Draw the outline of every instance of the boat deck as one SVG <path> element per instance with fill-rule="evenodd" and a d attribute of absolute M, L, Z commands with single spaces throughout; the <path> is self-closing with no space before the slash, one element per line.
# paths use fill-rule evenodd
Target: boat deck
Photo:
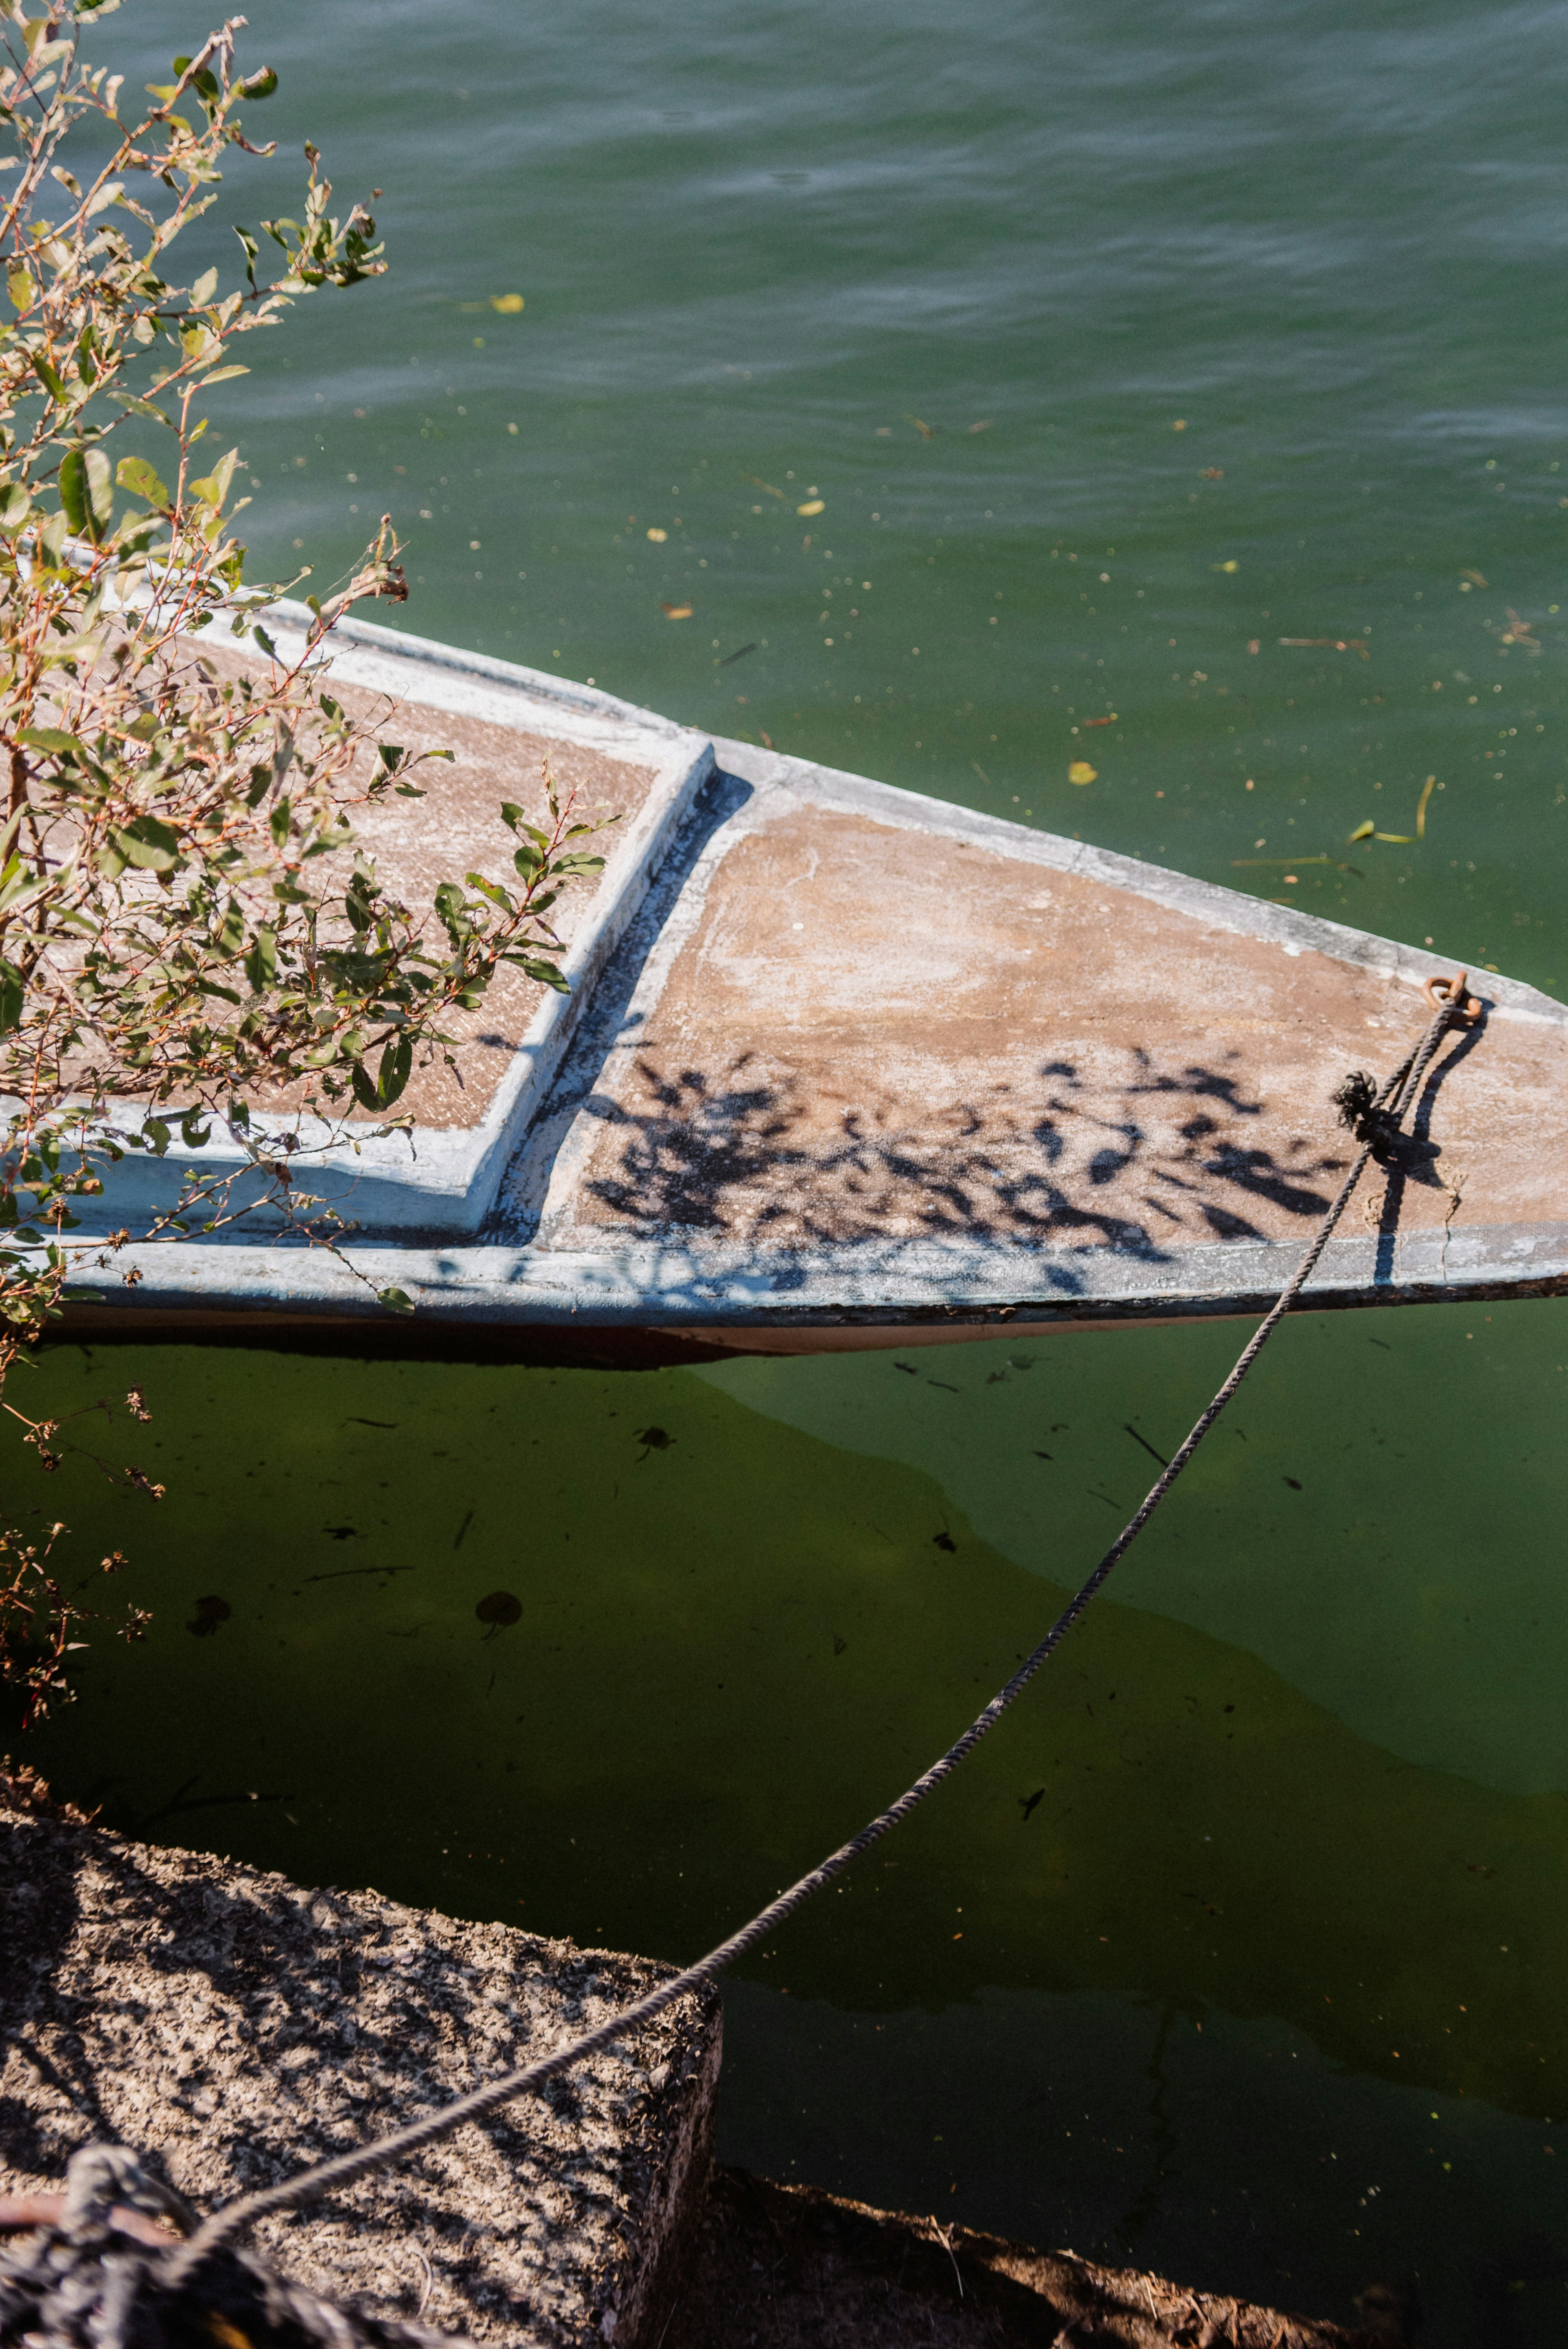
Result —
<path fill-rule="evenodd" d="M 567 917 L 569 999 L 496 990 L 459 1048 L 460 1084 L 438 1069 L 415 1078 L 416 1133 L 318 1164 L 311 1179 L 356 1226 L 348 1252 L 375 1287 L 397 1284 L 443 1321 L 663 1329 L 731 1346 L 857 1344 L 1010 1319 L 1099 1319 L 1248 1310 L 1277 1289 L 1353 1154 L 1330 1099 L 1350 1068 L 1389 1073 L 1429 1017 L 1422 985 L 1461 957 L 1410 948 L 1155 867 L 741 743 L 712 741 L 591 690 L 351 623 L 335 663 L 335 691 L 398 699 L 397 740 L 457 750 L 457 763 L 425 771 L 429 797 L 375 813 L 366 837 L 397 883 L 425 895 L 444 870 L 500 868 L 508 843 L 491 804 L 538 796 L 544 759 L 594 814 L 620 812 L 605 872 Z M 1426 1081 L 1399 1169 L 1370 1173 L 1309 1294 L 1316 1303 L 1525 1292 L 1568 1287 L 1568 1009 L 1518 981 L 1472 973 L 1485 1019 L 1446 1040 Z M 107 1299 L 96 1318 L 349 1317 L 374 1309 L 340 1264 L 248 1230 L 242 1238 L 142 1247 L 135 1300 Z M 150 1201 L 161 1170 L 134 1161 L 108 1197 L 116 1221 Z"/>

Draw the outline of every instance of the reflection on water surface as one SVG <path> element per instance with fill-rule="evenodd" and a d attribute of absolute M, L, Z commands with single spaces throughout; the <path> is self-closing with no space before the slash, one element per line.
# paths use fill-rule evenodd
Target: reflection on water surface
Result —
<path fill-rule="evenodd" d="M 734 1990 L 725 2145 L 753 2165 L 1325 2310 L 1400 2261 L 1455 2307 L 1503 2266 L 1568 2257 L 1554 2188 L 1568 2075 L 1556 1960 L 1568 1929 L 1568 1795 L 1549 1758 L 1568 1617 L 1547 1566 L 1555 1463 L 1492 1474 L 1430 1438 L 1430 1382 L 1460 1363 L 1538 1464 L 1556 1427 L 1564 1309 L 1552 1305 L 1299 1318 L 1128 1572 L 1020 1706 L 931 1807 L 749 1966 Z M 121 1828 L 447 1909 L 677 1958 L 695 1954 L 901 1785 L 1004 1677 L 1140 1492 L 1174 1431 L 1140 1406 L 1140 1361 L 1195 1410 L 1235 1343 L 1229 1327 L 1056 1335 L 835 1361 L 750 1361 L 639 1374 L 356 1361 L 259 1351 L 57 1346 L 32 1387 L 57 1413 L 138 1381 L 158 1409 L 151 1429 L 111 1428 L 170 1489 L 137 1528 L 127 1593 L 156 1614 L 144 1649 L 96 1642 L 80 1665 L 81 1698 L 37 1742 L 56 1783 Z M 80 1459 L 38 1492 L 95 1556 L 120 1505 Z M 1368 1344 L 1387 1350 L 1381 1419 L 1357 1446 L 1335 1398 Z M 1509 1523 L 1508 1563 L 1469 1550 L 1473 1509 Z M 1445 1723 L 1467 1773 L 1409 1758 Z M 1511 1722 L 1488 1691 L 1495 1671 L 1511 1671 Z"/>

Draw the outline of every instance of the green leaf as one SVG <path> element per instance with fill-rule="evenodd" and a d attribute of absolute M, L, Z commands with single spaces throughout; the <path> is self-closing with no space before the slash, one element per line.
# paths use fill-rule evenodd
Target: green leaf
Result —
<path fill-rule="evenodd" d="M 161 1157 L 166 1154 L 170 1137 L 170 1127 L 162 1120 L 150 1118 L 144 1121 L 141 1136 L 144 1146 L 150 1147 L 156 1155 Z"/>
<path fill-rule="evenodd" d="M 269 814 L 269 828 L 274 845 L 281 850 L 286 845 L 290 836 L 292 812 L 290 800 L 285 795 L 277 801 Z"/>
<path fill-rule="evenodd" d="M 21 744 L 59 755 L 79 757 L 83 755 L 83 746 L 75 735 L 50 729 L 26 729 L 18 730 L 15 740 Z"/>
<path fill-rule="evenodd" d="M 88 508 L 87 477 L 83 451 L 72 450 L 63 458 L 59 469 L 58 482 L 61 502 L 72 530 L 80 533 L 87 527 Z"/>
<path fill-rule="evenodd" d="M 413 1301 L 401 1288 L 390 1287 L 377 1292 L 377 1302 L 391 1311 L 412 1314 L 416 1309 Z"/>
<path fill-rule="evenodd" d="M 240 81 L 237 87 L 240 97 L 252 102 L 259 102 L 272 96 L 278 88 L 278 76 L 274 69 L 266 67 Z"/>
<path fill-rule="evenodd" d="M 278 657 L 275 645 L 265 630 L 258 625 L 253 630 L 253 635 L 255 641 L 267 655 L 274 659 Z M 266 772 L 270 781 L 270 771 L 256 771 Z"/>
<path fill-rule="evenodd" d="M 149 505 L 160 512 L 168 511 L 170 502 L 169 491 L 152 466 L 145 460 L 137 456 L 128 456 L 120 460 L 115 476 L 119 487 L 145 500 Z"/>
<path fill-rule="evenodd" d="M 0 961 L 0 1034 L 11 1033 L 20 1022 L 24 1005 L 25 988 L 22 974 L 7 961 Z"/>
<path fill-rule="evenodd" d="M 193 480 L 190 486 L 194 497 L 215 510 L 221 510 L 227 498 L 238 456 L 238 450 L 231 450 L 211 475 Z"/>
<path fill-rule="evenodd" d="M 20 484 L 7 488 L 0 501 L 0 531 L 12 535 L 26 525 L 32 513 L 32 502 L 29 492 Z"/>
<path fill-rule="evenodd" d="M 97 544 L 112 523 L 113 498 L 108 460 L 100 448 L 69 450 L 61 461 L 58 479 L 62 505 L 73 530 L 86 534 Z"/>
<path fill-rule="evenodd" d="M 244 969 L 253 994 L 261 995 L 276 981 L 276 935 L 270 929 L 262 926 L 256 931 L 253 944 L 244 959 Z"/>
<path fill-rule="evenodd" d="M 29 355 L 35 371 L 52 398 L 61 404 L 68 403 L 68 395 L 64 382 L 55 368 L 40 351 L 34 350 Z"/>
<path fill-rule="evenodd" d="M 362 1063 L 355 1066 L 352 1074 L 353 1090 L 364 1107 L 377 1112 L 387 1109 L 401 1095 L 408 1081 L 412 1063 L 412 1044 L 405 1038 L 397 1037 L 389 1040 L 383 1050 L 377 1078 L 373 1083 Z"/>
<path fill-rule="evenodd" d="M 502 959 L 521 968 L 528 977 L 563 994 L 571 994 L 570 987 L 559 968 L 551 961 L 523 954 L 507 954 Z"/>
<path fill-rule="evenodd" d="M 475 889 L 488 900 L 510 916 L 515 911 L 514 902 L 504 889 L 476 873 L 470 872 L 465 877 L 469 886 Z"/>
<path fill-rule="evenodd" d="M 182 1141 L 188 1148 L 197 1148 L 204 1145 L 210 1139 L 211 1126 L 202 1126 L 200 1122 L 201 1112 L 196 1107 L 184 1112 L 179 1123 Z"/>
<path fill-rule="evenodd" d="M 113 833 L 114 847 L 128 864 L 156 872 L 172 871 L 181 861 L 178 837 L 167 825 L 146 814 Z"/>
<path fill-rule="evenodd" d="M 216 385 L 229 379 L 248 374 L 251 370 L 243 365 L 230 364 L 204 376 L 196 387 L 198 391 L 204 391 Z"/>

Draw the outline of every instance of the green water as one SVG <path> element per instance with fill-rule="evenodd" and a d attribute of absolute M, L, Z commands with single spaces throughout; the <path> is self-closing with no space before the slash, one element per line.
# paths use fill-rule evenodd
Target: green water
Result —
<path fill-rule="evenodd" d="M 673 715 L 1258 890 L 1563 991 L 1567 457 L 1563 5 L 822 7 L 540 10 L 261 1 L 251 37 L 284 76 L 267 124 L 287 150 L 317 137 L 346 196 L 377 184 L 395 274 L 257 341 L 221 416 L 249 460 L 256 565 L 337 576 L 384 506 L 410 536 L 411 628 L 597 682 Z M 1568 1801 L 1562 1462 L 1568 1306 L 1541 1303 L 1298 1319 L 1097 1616 L 942 1801 L 733 1986 L 722 2149 L 759 2168 L 1342 2316 L 1368 2281 L 1418 2275 L 1436 2344 L 1556 2343 L 1568 2308 L 1562 1958 Z M 1050 1337 L 886 1357 L 631 1374 L 60 1347 L 31 1390 L 61 1409 L 141 1381 L 158 1412 L 139 1443 L 171 1496 L 131 1525 L 81 1462 L 26 1501 L 134 1556 L 127 1588 L 157 1616 L 144 1649 L 95 1644 L 39 1759 L 116 1824 L 447 1907 L 678 1957 L 695 1951 L 886 1797 L 1008 1670 L 1153 1473 L 1206 1396 L 1240 1340 L 1234 1327 Z M 148 80 L 199 26 L 187 7 L 141 0 L 96 36 Z M 279 167 L 246 166 L 215 221 L 286 209 Z M 521 1603 L 515 1626 L 488 1632 L 473 1607 L 499 1588 Z M 201 1597 L 232 1612 L 197 1638 Z"/>

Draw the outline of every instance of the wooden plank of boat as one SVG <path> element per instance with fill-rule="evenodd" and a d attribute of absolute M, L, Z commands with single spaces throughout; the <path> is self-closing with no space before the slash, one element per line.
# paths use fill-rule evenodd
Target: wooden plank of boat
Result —
<path fill-rule="evenodd" d="M 1429 1016 L 1422 987 L 1460 957 L 1411 948 L 1134 860 L 736 741 L 714 741 L 591 688 L 362 624 L 340 627 L 334 690 L 399 700 L 399 739 L 457 750 L 413 818 L 398 802 L 368 842 L 391 883 L 424 893 L 440 870 L 503 863 L 505 837 L 489 808 L 524 792 L 546 757 L 590 805 L 625 811 L 602 883 L 572 916 L 568 998 L 496 989 L 459 1046 L 460 1085 L 434 1071 L 411 1091 L 415 1133 L 324 1154 L 304 1134 L 311 1183 L 354 1226 L 340 1260 L 242 1224 L 228 1235 L 125 1248 L 116 1268 L 140 1274 L 72 1317 L 132 1329 L 212 1326 L 259 1315 L 267 1329 L 375 1316 L 374 1290 L 397 1285 L 443 1326 L 668 1332 L 698 1342 L 794 1350 L 984 1333 L 1009 1321 L 1059 1324 L 1253 1311 L 1281 1287 L 1351 1154 L 1330 1099 L 1348 1069 L 1392 1070 Z M 1568 1006 L 1490 970 L 1470 976 L 1486 1017 L 1444 1042 L 1414 1112 L 1412 1147 L 1390 1175 L 1373 1170 L 1306 1294 L 1314 1305 L 1542 1294 L 1568 1286 Z M 106 1230 L 167 1198 L 172 1168 L 130 1159 L 105 1194 Z M 194 1162 L 219 1173 L 234 1156 L 220 1136 Z"/>

